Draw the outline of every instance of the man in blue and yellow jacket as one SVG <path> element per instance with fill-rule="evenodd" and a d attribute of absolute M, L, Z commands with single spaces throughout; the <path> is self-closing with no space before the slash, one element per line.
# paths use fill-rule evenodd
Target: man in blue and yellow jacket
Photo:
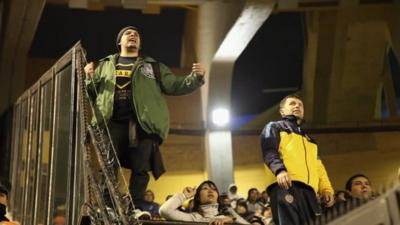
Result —
<path fill-rule="evenodd" d="M 329 208 L 334 202 L 333 196 L 334 192 L 325 169 L 318 155 L 318 147 L 315 141 L 305 133 L 301 128 L 304 116 L 304 109 L 302 101 L 298 95 L 289 95 L 281 100 L 280 107 L 281 120 L 268 123 L 263 130 L 261 137 L 262 152 L 264 161 L 270 170 L 268 172 L 268 179 L 269 183 L 267 190 L 271 200 L 272 211 L 275 224 L 290 225 L 294 224 L 298 225 L 311 223 L 320 213 L 320 209 L 317 197 L 318 194 Z"/>

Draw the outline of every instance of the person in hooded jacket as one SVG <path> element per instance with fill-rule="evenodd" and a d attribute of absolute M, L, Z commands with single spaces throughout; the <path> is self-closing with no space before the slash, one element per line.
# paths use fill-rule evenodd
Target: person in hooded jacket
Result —
<path fill-rule="evenodd" d="M 245 199 L 237 193 L 238 189 L 236 184 L 230 184 L 228 188 L 228 198 L 230 199 L 232 208 L 236 208 L 236 204 L 238 200 L 243 199 Z"/>

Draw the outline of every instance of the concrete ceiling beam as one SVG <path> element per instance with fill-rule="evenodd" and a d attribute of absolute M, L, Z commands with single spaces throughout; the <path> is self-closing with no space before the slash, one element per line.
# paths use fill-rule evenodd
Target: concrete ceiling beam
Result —
<path fill-rule="evenodd" d="M 143 9 L 149 5 L 159 5 L 174 6 L 179 5 L 177 6 L 188 5 L 200 5 L 207 1 L 205 0 L 47 0 L 47 3 L 52 4 L 64 5 L 67 4 L 71 8 L 79 8 L 90 9 L 90 5 L 93 4 L 97 5 L 100 4 L 106 7 L 123 7 L 127 9 Z"/>
<path fill-rule="evenodd" d="M 214 56 L 211 67 L 210 74 L 208 108 L 208 114 L 210 115 L 211 111 L 216 107 L 225 107 L 230 108 L 231 88 L 231 83 L 234 65 L 235 62 L 259 29 L 271 14 L 275 4 L 275 0 L 270 0 L 262 3 L 260 2 L 254 1 L 247 4 L 241 15 L 234 25 L 228 33 Z"/>
<path fill-rule="evenodd" d="M 217 109 L 222 112 L 230 111 L 232 78 L 234 66 L 236 61 L 245 49 L 256 33 L 272 13 L 276 3 L 276 0 L 269 0 L 265 1 L 247 1 L 245 6 L 241 14 L 227 34 L 215 54 L 211 64 L 209 76 L 208 97 L 206 101 L 203 101 L 203 107 L 206 108 L 206 139 L 207 170 L 209 179 L 216 181 L 217 186 L 224 190 L 227 190 L 229 184 L 233 183 L 233 172 L 232 139 L 229 125 L 222 128 L 217 126 L 211 122 L 212 116 Z"/>
<path fill-rule="evenodd" d="M 121 0 L 123 8 L 128 9 L 143 9 L 145 8 L 147 4 L 147 0 Z"/>
<path fill-rule="evenodd" d="M 69 0 L 68 5 L 70 8 L 87 9 L 89 5 L 88 0 Z"/>
<path fill-rule="evenodd" d="M 360 0 L 279 0 L 277 6 L 276 11 L 304 11 L 327 10 L 335 10 L 343 8 L 356 7 L 372 6 L 383 5 L 394 4 L 396 0 L 371 0 L 367 2 L 364 2 Z"/>

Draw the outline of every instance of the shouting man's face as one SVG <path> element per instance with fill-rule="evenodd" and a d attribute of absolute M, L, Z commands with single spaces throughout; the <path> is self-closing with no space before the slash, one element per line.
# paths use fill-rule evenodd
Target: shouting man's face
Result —
<path fill-rule="evenodd" d="M 129 29 L 125 31 L 121 37 L 120 43 L 121 47 L 121 48 L 125 48 L 131 51 L 137 51 L 140 49 L 141 41 L 139 33 L 135 30 L 131 29 Z"/>

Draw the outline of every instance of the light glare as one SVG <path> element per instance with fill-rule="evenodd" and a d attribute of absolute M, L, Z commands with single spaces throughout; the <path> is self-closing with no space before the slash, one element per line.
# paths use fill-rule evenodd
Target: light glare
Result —
<path fill-rule="evenodd" d="M 214 124 L 220 127 L 224 126 L 228 124 L 230 120 L 229 110 L 228 110 L 224 108 L 217 108 L 219 109 L 215 109 L 212 113 L 212 120 Z"/>

